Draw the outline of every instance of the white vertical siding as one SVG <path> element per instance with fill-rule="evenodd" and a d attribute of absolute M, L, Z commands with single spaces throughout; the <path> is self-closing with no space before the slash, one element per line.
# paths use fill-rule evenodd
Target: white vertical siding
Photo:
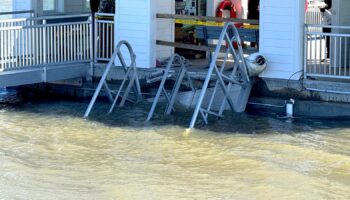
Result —
<path fill-rule="evenodd" d="M 157 57 L 159 59 L 170 56 L 173 52 L 172 48 L 157 46 L 156 41 L 157 39 L 161 40 L 172 41 L 174 40 L 174 26 L 171 20 L 156 20 L 156 13 L 174 13 L 174 0 L 117 0 L 116 3 L 115 32 L 116 44 L 121 40 L 126 40 L 131 44 L 137 57 L 137 66 L 143 68 L 150 68 L 155 67 Z"/>
<path fill-rule="evenodd" d="M 137 67 L 148 68 L 155 66 L 155 60 L 151 59 L 152 45 L 152 35 L 155 39 L 155 34 L 151 29 L 152 18 L 151 7 L 151 0 L 117 0 L 116 3 L 115 31 L 116 40 L 114 41 L 117 43 L 122 40 L 128 41 L 132 46 L 137 56 Z"/>
<path fill-rule="evenodd" d="M 14 11 L 33 10 L 32 9 L 31 1 L 29 0 L 13 0 L 13 7 Z M 20 15 L 16 15 L 15 17 L 30 17 L 30 14 L 18 14 Z"/>
<path fill-rule="evenodd" d="M 0 12 L 9 12 L 13 11 L 13 9 L 12 0 L 3 0 L 1 1 Z"/>
<path fill-rule="evenodd" d="M 350 26 L 350 1 L 348 0 L 333 0 L 333 4 L 332 9 L 334 15 L 332 17 L 332 24 L 335 25 L 346 26 Z M 348 38 L 345 42 L 345 40 L 337 40 L 332 39 L 331 42 L 331 46 L 333 53 L 334 51 L 333 57 L 336 57 L 335 62 L 335 66 L 343 66 L 348 65 L 349 62 L 350 64 L 350 57 L 348 52 L 350 48 L 350 42 Z M 333 29 L 332 32 L 339 33 L 350 34 L 350 30 L 345 30 Z M 338 50 L 340 47 L 343 51 L 335 51 L 336 46 Z"/>
<path fill-rule="evenodd" d="M 173 42 L 175 35 L 174 37 L 175 32 L 174 27 L 174 20 L 160 19 L 159 18 L 156 22 L 156 28 L 157 40 L 160 40 Z M 170 14 L 175 14 L 175 1 L 173 0 L 154 0 L 153 4 L 151 5 L 155 7 L 154 12 L 154 18 L 157 13 Z M 174 52 L 174 48 L 156 45 L 156 57 L 161 60 L 165 58 L 170 57 Z"/>
<path fill-rule="evenodd" d="M 334 0 L 332 9 L 334 12 L 333 22 L 334 20 L 335 22 L 334 24 L 345 26 L 349 26 L 350 24 L 350 11 L 349 13 L 350 7 L 350 1 L 348 0 Z"/>
<path fill-rule="evenodd" d="M 294 73 L 303 70 L 303 38 L 304 12 L 305 0 L 283 0 L 283 4 L 281 0 L 262 0 L 260 7 L 261 11 L 260 28 L 260 51 L 267 57 L 268 63 L 268 67 L 267 71 L 263 73 L 262 77 L 288 79 L 290 78 L 295 79 L 299 79 L 298 75 L 291 77 Z"/>
<path fill-rule="evenodd" d="M 14 10 L 13 7 L 12 0 L 3 0 L 1 1 L 0 12 L 10 12 Z M 0 16 L 0 20 L 2 18 L 12 18 L 12 16 L 8 15 L 2 15 L 4 16 Z"/>

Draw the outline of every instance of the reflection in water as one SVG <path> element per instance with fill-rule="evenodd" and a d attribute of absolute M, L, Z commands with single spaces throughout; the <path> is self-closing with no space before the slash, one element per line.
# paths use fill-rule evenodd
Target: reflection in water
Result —
<path fill-rule="evenodd" d="M 109 116 L 104 115 L 109 106 L 101 103 L 92 115 L 90 120 L 81 119 L 87 103 L 69 102 L 56 102 L 29 102 L 14 106 L 3 106 L 0 111 L 0 199 L 222 199 L 350 199 L 350 121 L 325 121 L 300 119 L 286 120 L 272 114 L 245 114 L 237 115 L 215 123 L 211 127 L 186 131 L 191 113 L 170 117 L 164 119 L 160 111 L 153 122 L 149 123 L 144 122 L 150 105 L 144 105 L 120 110 Z"/>

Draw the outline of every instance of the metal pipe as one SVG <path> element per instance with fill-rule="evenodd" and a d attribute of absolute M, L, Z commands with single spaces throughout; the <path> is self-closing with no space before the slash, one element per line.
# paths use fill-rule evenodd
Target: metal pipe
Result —
<path fill-rule="evenodd" d="M 350 92 L 345 91 L 331 90 L 322 89 L 310 88 L 305 88 L 308 90 L 316 92 L 321 92 L 328 93 L 339 94 L 350 95 Z"/>
<path fill-rule="evenodd" d="M 285 108 L 287 104 L 286 103 L 283 105 L 278 105 L 268 104 L 262 103 L 248 102 L 249 105 L 256 105 L 269 107 L 284 108 Z"/>

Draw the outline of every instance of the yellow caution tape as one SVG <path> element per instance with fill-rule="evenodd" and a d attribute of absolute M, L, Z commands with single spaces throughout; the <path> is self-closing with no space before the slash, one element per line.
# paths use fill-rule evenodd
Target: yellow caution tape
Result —
<path fill-rule="evenodd" d="M 96 16 L 96 19 L 101 20 L 114 20 L 114 17 L 112 16 Z"/>
<path fill-rule="evenodd" d="M 207 26 L 224 26 L 224 23 L 222 22 L 205 21 L 190 20 L 186 20 L 178 19 L 174 21 L 178 24 L 194 25 Z"/>
<path fill-rule="evenodd" d="M 259 25 L 255 25 L 245 24 L 244 23 L 243 28 L 248 29 L 259 29 Z"/>
<path fill-rule="evenodd" d="M 216 26 L 220 27 L 224 26 L 224 22 L 205 21 L 192 20 L 188 20 L 178 19 L 174 21 L 176 22 L 174 23 L 181 24 L 191 25 L 208 26 Z M 259 25 L 243 24 L 243 26 L 241 27 L 248 29 L 259 29 Z"/>

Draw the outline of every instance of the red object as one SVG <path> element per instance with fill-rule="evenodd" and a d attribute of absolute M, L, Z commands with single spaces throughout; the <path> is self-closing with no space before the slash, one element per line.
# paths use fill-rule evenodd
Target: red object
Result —
<path fill-rule="evenodd" d="M 233 18 L 237 18 L 237 14 L 236 9 L 234 5 L 231 1 L 232 0 L 223 0 L 219 5 L 217 9 L 216 16 L 219 17 L 223 17 L 223 11 L 225 10 L 229 10 L 230 12 L 230 17 Z"/>
<path fill-rule="evenodd" d="M 308 0 L 306 0 L 305 8 L 305 12 L 309 11 L 308 10 L 309 4 Z"/>
<path fill-rule="evenodd" d="M 223 11 L 225 10 L 229 10 L 230 12 L 230 17 L 233 18 L 237 18 L 237 14 L 236 9 L 234 5 L 231 0 L 223 0 L 219 5 L 217 9 L 216 16 L 219 17 L 223 17 Z M 235 23 L 235 27 L 239 28 L 243 25 L 240 23 Z M 238 46 L 237 42 L 233 42 L 233 45 L 236 50 L 238 47 Z"/>

